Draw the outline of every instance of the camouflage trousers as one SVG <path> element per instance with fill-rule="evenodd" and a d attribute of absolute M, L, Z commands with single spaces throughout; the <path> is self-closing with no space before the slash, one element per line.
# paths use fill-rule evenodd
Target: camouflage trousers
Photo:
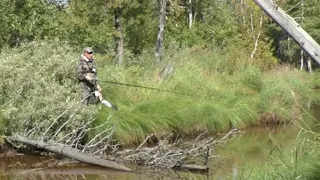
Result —
<path fill-rule="evenodd" d="M 81 87 L 83 90 L 83 95 L 82 100 L 83 98 L 83 104 L 87 105 L 92 104 L 96 104 L 100 101 L 99 100 L 95 95 L 94 93 L 96 89 L 94 88 L 96 87 L 91 87 L 89 86 L 85 83 L 81 83 Z"/>

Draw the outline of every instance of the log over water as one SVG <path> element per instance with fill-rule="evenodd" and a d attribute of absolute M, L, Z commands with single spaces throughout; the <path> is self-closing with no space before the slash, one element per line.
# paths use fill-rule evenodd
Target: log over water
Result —
<path fill-rule="evenodd" d="M 100 157 L 92 156 L 87 154 L 81 153 L 76 149 L 68 147 L 59 147 L 58 145 L 48 144 L 44 142 L 36 141 L 20 136 L 12 136 L 6 138 L 10 141 L 13 141 L 37 147 L 37 148 L 46 150 L 54 153 L 59 154 L 78 161 L 94 165 L 96 165 L 109 168 L 128 172 L 132 172 L 132 170 L 120 164 L 114 162 L 99 158 Z"/>

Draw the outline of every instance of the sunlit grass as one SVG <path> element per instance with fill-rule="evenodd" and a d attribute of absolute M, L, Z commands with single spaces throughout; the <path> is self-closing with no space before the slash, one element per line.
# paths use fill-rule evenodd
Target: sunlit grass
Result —
<path fill-rule="evenodd" d="M 278 121 L 286 122 L 293 118 L 292 114 L 300 115 L 299 109 L 296 105 L 296 100 L 305 108 L 315 92 L 306 80 L 309 75 L 299 71 L 282 69 L 281 67 L 275 70 L 264 72 L 253 65 L 245 65 L 249 61 L 235 62 L 237 67 L 224 66 L 221 70 L 221 61 L 229 62 L 228 55 L 217 54 L 206 51 L 196 51 L 190 50 L 174 56 L 171 60 L 175 67 L 175 73 L 166 81 L 160 81 L 155 72 L 160 70 L 157 66 L 152 65 L 136 64 L 135 68 L 122 67 L 109 64 L 104 66 L 99 78 L 137 85 L 156 88 L 173 92 L 171 93 L 141 88 L 122 86 L 100 82 L 105 86 L 104 93 L 108 98 L 119 106 L 120 110 L 110 119 L 117 124 L 116 139 L 126 143 L 133 144 L 141 142 L 150 133 L 160 134 L 164 132 L 181 133 L 187 135 L 197 135 L 203 132 L 213 133 L 226 131 L 232 127 L 244 128 L 257 122 L 259 115 L 265 112 L 277 114 Z M 99 113 L 108 113 L 109 109 L 104 109 Z"/>

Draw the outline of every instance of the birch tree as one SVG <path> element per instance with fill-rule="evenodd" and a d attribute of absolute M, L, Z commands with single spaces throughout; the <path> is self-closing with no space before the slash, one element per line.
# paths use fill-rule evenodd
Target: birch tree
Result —
<path fill-rule="evenodd" d="M 159 0 L 160 8 L 159 18 L 158 33 L 157 38 L 155 51 L 156 63 L 157 63 L 161 62 L 163 57 L 164 41 L 164 33 L 166 21 L 166 12 L 167 0 Z"/>
<path fill-rule="evenodd" d="M 115 27 L 116 32 L 115 35 L 116 53 L 116 62 L 119 64 L 123 64 L 124 56 L 124 43 L 122 31 L 122 25 L 121 21 L 122 17 L 122 8 L 120 4 L 119 6 L 114 9 Z"/>

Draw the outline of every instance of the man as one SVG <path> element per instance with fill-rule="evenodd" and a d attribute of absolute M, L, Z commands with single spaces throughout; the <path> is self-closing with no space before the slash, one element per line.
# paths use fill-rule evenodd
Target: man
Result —
<path fill-rule="evenodd" d="M 84 104 L 88 105 L 88 104 L 92 103 L 96 103 L 99 101 L 108 107 L 117 110 L 116 106 L 113 105 L 109 102 L 105 100 L 104 101 L 101 93 L 102 89 L 98 83 L 97 82 L 97 70 L 93 57 L 93 49 L 89 47 L 85 47 L 87 48 L 84 48 L 83 53 L 80 57 L 80 58 L 77 70 L 77 77 L 80 82 L 82 87 L 84 91 L 84 95 L 83 100 L 84 98 Z"/>

